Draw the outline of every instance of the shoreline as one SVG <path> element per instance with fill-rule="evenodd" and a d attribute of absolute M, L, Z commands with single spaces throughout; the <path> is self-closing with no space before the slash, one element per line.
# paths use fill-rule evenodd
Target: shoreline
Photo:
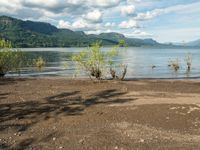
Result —
<path fill-rule="evenodd" d="M 64 78 L 8 78 L 0 81 L 0 148 L 9 149 L 42 149 L 46 150 L 59 149 L 68 149 L 72 150 L 81 149 L 85 150 L 92 149 L 130 149 L 142 149 L 146 150 L 153 149 L 200 149 L 200 80 L 142 80 L 122 81 L 108 80 L 100 82 L 94 82 L 85 79 L 71 80 Z"/>
<path fill-rule="evenodd" d="M 59 79 L 76 80 L 86 80 L 86 81 L 88 80 L 93 81 L 89 79 L 91 78 L 85 77 L 77 77 L 61 76 L 6 76 L 2 78 L 0 78 L 0 80 L 5 79 Z M 169 80 L 176 81 L 187 80 L 191 81 L 192 80 L 197 81 L 199 80 L 200 82 L 200 76 L 195 76 L 197 77 L 181 77 L 175 78 L 177 77 L 167 78 L 168 77 L 158 78 L 154 77 L 150 78 L 133 78 L 135 77 L 126 78 L 123 80 L 122 81 L 140 81 L 144 80 L 145 81 L 152 80 L 163 81 L 161 80 L 166 81 L 171 81 Z M 103 79 L 100 81 L 120 81 L 122 80 L 113 80 L 110 78 L 106 78 L 108 79 Z M 99 80 L 93 79 L 97 81 Z"/>

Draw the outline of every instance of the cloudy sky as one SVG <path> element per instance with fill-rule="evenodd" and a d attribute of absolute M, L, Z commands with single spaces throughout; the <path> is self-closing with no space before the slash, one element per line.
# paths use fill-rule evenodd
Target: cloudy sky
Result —
<path fill-rule="evenodd" d="M 153 38 L 160 42 L 179 42 L 195 40 L 200 38 L 200 0 L 0 0 L 0 15 L 6 15 L 25 20 L 43 21 L 48 22 L 60 28 L 66 28 L 78 31 L 84 31 L 89 34 L 98 34 L 102 32 L 117 32 L 122 33 L 128 37 L 145 38 Z"/>

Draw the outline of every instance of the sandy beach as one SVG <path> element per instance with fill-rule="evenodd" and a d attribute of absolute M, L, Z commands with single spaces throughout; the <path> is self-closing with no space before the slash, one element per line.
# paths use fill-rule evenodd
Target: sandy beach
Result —
<path fill-rule="evenodd" d="M 27 150 L 54 150 L 58 149 L 75 150 L 79 149 L 90 150 L 110 150 L 114 149 L 125 150 L 138 149 L 143 150 L 172 149 L 176 150 L 181 149 L 200 149 L 200 80 L 144 80 L 122 81 L 112 81 L 92 82 L 89 80 L 76 80 L 53 78 L 30 78 L 28 79 L 22 78 L 20 79 L 0 79 L 0 149 Z"/>

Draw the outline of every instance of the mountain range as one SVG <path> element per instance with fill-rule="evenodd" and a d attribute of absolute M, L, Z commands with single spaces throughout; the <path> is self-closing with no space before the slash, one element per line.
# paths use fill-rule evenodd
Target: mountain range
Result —
<path fill-rule="evenodd" d="M 190 42 L 186 43 L 186 46 L 195 47 L 200 47 L 200 39 Z"/>
<path fill-rule="evenodd" d="M 102 33 L 98 35 L 92 34 L 86 34 L 82 31 L 74 31 L 67 29 L 60 29 L 48 23 L 40 22 L 29 21 L 29 20 L 25 21 L 18 19 L 6 16 L 0 16 L 0 38 L 8 40 L 12 42 L 13 47 L 21 47 L 19 48 L 28 47 L 83 47 L 88 46 L 97 41 L 101 41 L 102 45 L 107 46 L 119 44 L 122 39 L 129 46 L 136 46 L 138 47 L 143 46 L 166 47 L 178 47 L 178 45 L 168 44 L 162 44 L 152 39 L 148 39 L 128 38 L 121 34 L 112 32 L 110 33 Z M 187 43 L 186 46 L 196 47 L 196 46 L 200 47 L 200 40 L 193 42 Z"/>

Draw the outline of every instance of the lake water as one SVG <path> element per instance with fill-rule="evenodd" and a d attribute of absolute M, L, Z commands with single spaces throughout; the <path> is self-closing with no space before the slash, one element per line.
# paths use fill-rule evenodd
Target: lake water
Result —
<path fill-rule="evenodd" d="M 128 66 L 127 74 L 126 78 L 200 78 L 200 49 L 170 49 L 148 48 L 144 48 L 131 47 L 127 48 L 120 48 L 121 53 L 120 57 L 116 58 L 115 61 L 120 63 L 127 64 Z M 21 73 L 21 76 L 25 77 L 42 76 L 49 76 L 47 77 L 55 76 L 59 76 L 72 77 L 75 73 L 75 66 L 73 62 L 71 62 L 71 56 L 74 54 L 79 52 L 85 48 L 30 48 L 21 50 L 26 52 L 27 58 L 38 58 L 36 57 L 41 56 L 46 60 L 47 64 L 45 68 L 40 72 L 36 68 L 30 67 L 24 68 Z M 178 72 L 174 72 L 168 65 L 170 60 L 174 60 L 178 57 L 180 64 L 180 68 Z M 187 71 L 187 68 L 185 58 L 188 53 L 192 54 L 192 67 L 190 72 Z M 16 76 L 19 74 L 11 73 L 7 76 Z M 85 77 L 84 73 L 80 73 L 78 77 Z M 104 51 L 109 51 L 111 48 L 103 48 Z M 156 66 L 153 70 L 152 66 Z M 67 63 L 67 68 L 66 66 Z"/>

